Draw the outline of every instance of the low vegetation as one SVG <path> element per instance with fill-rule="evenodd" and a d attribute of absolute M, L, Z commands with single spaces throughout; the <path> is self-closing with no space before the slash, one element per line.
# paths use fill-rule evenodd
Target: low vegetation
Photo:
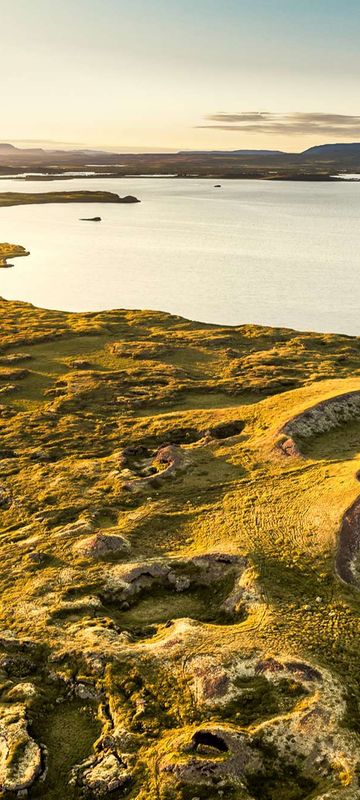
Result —
<path fill-rule="evenodd" d="M 70 191 L 68 192 L 47 192 L 43 193 L 17 192 L 0 192 L 0 207 L 34 204 L 65 203 L 134 203 L 139 202 L 134 196 L 126 196 L 122 198 L 116 193 L 104 191 Z"/>
<path fill-rule="evenodd" d="M 360 743 L 359 595 L 356 582 L 343 581 L 337 572 L 338 535 L 344 515 L 359 495 L 360 421 L 356 414 L 328 413 L 328 400 L 360 391 L 360 339 L 254 326 L 224 327 L 193 322 L 158 312 L 126 311 L 74 314 L 36 309 L 30 305 L 2 300 L 0 355 L 0 524 L 2 621 L 0 635 L 0 782 L 4 798 L 23 796 L 51 800 L 124 797 L 140 800 L 355 800 L 359 797 Z M 305 426 L 307 411 L 324 408 L 331 425 Z M 294 448 L 283 445 L 293 435 Z"/>

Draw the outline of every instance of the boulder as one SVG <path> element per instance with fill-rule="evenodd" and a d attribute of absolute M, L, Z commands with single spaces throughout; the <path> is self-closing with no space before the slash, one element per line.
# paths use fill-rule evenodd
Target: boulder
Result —
<path fill-rule="evenodd" d="M 95 559 L 105 557 L 109 555 L 115 554 L 128 551 L 130 547 L 129 543 L 123 536 L 98 532 L 93 535 L 81 540 L 75 544 L 74 548 L 79 552 L 85 556 L 90 557 Z"/>

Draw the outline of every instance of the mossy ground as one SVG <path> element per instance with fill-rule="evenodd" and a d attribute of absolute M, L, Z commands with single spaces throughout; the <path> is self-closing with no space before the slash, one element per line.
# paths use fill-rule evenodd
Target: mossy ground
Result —
<path fill-rule="evenodd" d="M 4 692 L 8 681 L 31 679 L 38 687 L 42 699 L 34 706 L 32 732 L 50 751 L 48 779 L 32 788 L 29 796 L 54 799 L 78 797 L 78 788 L 66 788 L 70 768 L 88 755 L 99 732 L 93 714 L 94 702 L 68 699 L 75 684 L 84 678 L 116 708 L 116 713 L 140 739 L 140 757 L 126 793 L 130 798 L 188 797 L 184 787 L 159 795 L 159 785 L 149 777 L 155 747 L 171 730 L 202 723 L 215 715 L 195 709 L 185 672 L 181 683 L 181 662 L 205 652 L 226 658 L 257 653 L 295 654 L 330 671 L 342 685 L 348 701 L 343 726 L 360 734 L 359 595 L 336 578 L 334 567 L 336 537 L 342 515 L 360 492 L 355 475 L 360 468 L 360 421 L 308 441 L 303 458 L 285 459 L 275 447 L 279 429 L 290 417 L 322 399 L 360 388 L 360 339 L 247 326 L 228 328 L 201 324 L 155 312 L 117 311 L 77 315 L 37 309 L 26 304 L 1 301 L 0 382 L 0 455 L 2 502 L 0 521 L 2 628 L 45 648 L 43 671 L 55 672 L 61 704 L 54 703 L 54 687 L 44 683 L 38 667 L 17 654 L 3 665 Z M 127 610 L 92 604 L 91 598 L 101 596 L 108 572 L 120 563 L 172 557 L 187 559 L 215 551 L 247 556 L 262 598 L 238 624 L 212 624 L 212 609 L 224 596 L 208 589 L 168 596 L 159 587 Z M 139 443 L 155 451 L 173 432 L 189 429 L 199 434 L 182 444 L 190 465 L 174 477 L 137 494 L 124 490 L 122 451 Z M 102 561 L 86 560 L 72 548 L 80 533 L 63 530 L 80 520 L 86 520 L 96 530 L 115 530 L 130 542 L 130 553 Z M 214 717 L 247 727 L 289 706 L 288 694 L 281 700 L 258 681 L 245 696 L 241 707 L 230 706 Z M 309 778 L 297 778 L 295 774 L 273 785 L 269 778 L 261 798 L 288 800 L 317 796 Z M 167 637 L 166 620 L 194 618 L 197 634 L 183 639 L 174 665 L 169 654 L 157 655 Z M 221 423 L 242 420 L 245 428 L 236 437 L 203 439 L 206 431 Z M 105 653 L 105 672 L 94 673 L 90 656 Z M 133 633 L 133 645 L 120 646 L 121 631 Z M 149 711 L 138 717 L 135 711 L 145 694 Z M 253 776 L 253 795 L 260 798 L 259 777 Z M 153 636 L 140 638 L 147 626 L 154 626 Z M 240 798 L 242 794 L 231 788 L 225 796 Z M 90 637 L 104 631 L 104 643 Z M 203 796 L 197 787 L 189 796 Z"/>

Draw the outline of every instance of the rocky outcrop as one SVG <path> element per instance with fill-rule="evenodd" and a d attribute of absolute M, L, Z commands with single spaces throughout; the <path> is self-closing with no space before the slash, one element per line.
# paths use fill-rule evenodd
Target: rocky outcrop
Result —
<path fill-rule="evenodd" d="M 360 418 L 360 391 L 355 391 L 333 397 L 319 403 L 303 412 L 292 419 L 283 427 L 283 431 L 290 436 L 297 436 L 305 439 L 321 433 L 326 432 L 343 424 L 354 420 Z"/>
<path fill-rule="evenodd" d="M 337 550 L 335 563 L 337 575 L 346 583 L 355 586 L 360 589 L 360 563 L 357 568 L 356 562 L 360 552 L 360 498 L 357 498 L 353 505 L 348 509 L 343 517 L 338 537 Z"/>
<path fill-rule="evenodd" d="M 118 792 L 125 789 L 131 779 L 134 760 L 134 751 L 137 746 L 137 738 L 121 726 L 117 720 L 117 716 L 111 703 L 106 703 L 106 710 L 102 715 L 104 726 L 100 737 L 94 746 L 95 752 L 87 759 L 73 768 L 71 777 L 70 784 L 81 787 L 86 796 L 102 798 L 116 792 L 116 799 L 119 795 Z"/>
<path fill-rule="evenodd" d="M 212 718 L 218 709 L 235 708 L 246 709 L 247 698 L 251 698 L 255 724 L 239 725 L 212 722 L 174 733 L 173 739 L 164 743 L 164 751 L 160 749 L 157 766 L 164 792 L 184 788 L 195 796 L 216 786 L 231 792 L 241 789 L 241 797 L 245 800 L 262 800 L 265 796 L 276 798 L 287 789 L 291 797 L 317 796 L 316 788 L 326 791 L 325 797 L 332 797 L 332 788 L 338 789 L 340 783 L 351 789 L 349 799 L 357 797 L 357 780 L 355 770 L 357 759 L 356 741 L 347 737 L 341 726 L 344 704 L 341 688 L 330 675 L 301 660 L 269 656 L 260 660 L 255 658 L 234 660 L 232 664 L 222 664 L 215 657 L 197 655 L 186 663 L 187 672 L 194 677 L 194 688 L 200 680 L 206 691 L 197 691 L 194 697 L 197 706 L 208 706 Z M 264 790 L 270 784 L 273 792 L 265 795 Z M 273 703 L 277 694 L 279 706 Z"/>
<path fill-rule="evenodd" d="M 74 546 L 75 551 L 85 556 L 97 560 L 109 556 L 121 553 L 125 553 L 130 549 L 130 545 L 128 541 L 120 535 L 108 534 L 99 531 L 91 536 L 85 538 L 77 542 Z"/>
<path fill-rule="evenodd" d="M 99 754 L 91 757 L 81 765 L 73 770 L 73 774 L 72 783 L 80 786 L 93 797 L 106 797 L 111 793 L 124 788 L 130 779 L 130 774 L 127 762 L 114 751 L 108 750 L 104 750 Z"/>
<path fill-rule="evenodd" d="M 164 591 L 180 593 L 196 588 L 207 587 L 221 588 L 222 583 L 226 580 L 226 587 L 223 600 L 216 609 L 215 614 L 223 623 L 235 619 L 237 615 L 242 614 L 242 608 L 247 602 L 246 580 L 245 582 L 247 562 L 245 558 L 230 554 L 211 553 L 191 558 L 183 559 L 170 558 L 163 561 L 150 560 L 141 564 L 134 564 L 114 567 L 109 574 L 102 596 L 104 603 L 116 602 L 124 610 L 137 603 L 141 596 L 149 593 L 156 588 Z M 229 593 L 229 582 L 232 587 Z"/>
<path fill-rule="evenodd" d="M 25 705 L 19 704 L 13 705 L 0 705 L 0 790 L 7 792 L 20 792 L 29 788 L 40 774 L 42 770 L 42 757 L 40 747 L 28 734 Z"/>
<path fill-rule="evenodd" d="M 189 457 L 179 446 L 170 444 L 159 448 L 147 465 L 150 472 L 150 474 L 143 477 L 133 479 L 124 483 L 124 488 L 133 492 L 141 491 L 150 485 L 154 485 L 154 482 L 163 481 L 174 476 L 179 472 L 185 469 L 189 462 Z"/>
<path fill-rule="evenodd" d="M 339 427 L 344 424 L 360 419 L 360 391 L 353 391 L 327 399 L 300 413 L 287 422 L 280 431 L 282 437 L 277 444 L 285 455 L 297 455 L 299 451 L 298 441 L 305 440 Z"/>

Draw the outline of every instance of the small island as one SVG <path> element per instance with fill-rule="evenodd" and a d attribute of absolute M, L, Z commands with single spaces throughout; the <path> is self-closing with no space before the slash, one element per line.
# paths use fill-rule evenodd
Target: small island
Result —
<path fill-rule="evenodd" d="M 131 195 L 121 197 L 115 193 L 107 191 L 75 191 L 73 192 L 48 192 L 44 193 L 0 192 L 0 207 L 7 207 L 19 205 L 34 204 L 63 203 L 127 203 L 125 204 L 140 203 L 139 199 Z"/>
<path fill-rule="evenodd" d="M 27 256 L 30 254 L 24 247 L 18 245 L 14 245 L 7 243 L 0 243 L 0 268 L 9 268 L 14 265 L 7 263 L 8 259 L 13 258 Z"/>

